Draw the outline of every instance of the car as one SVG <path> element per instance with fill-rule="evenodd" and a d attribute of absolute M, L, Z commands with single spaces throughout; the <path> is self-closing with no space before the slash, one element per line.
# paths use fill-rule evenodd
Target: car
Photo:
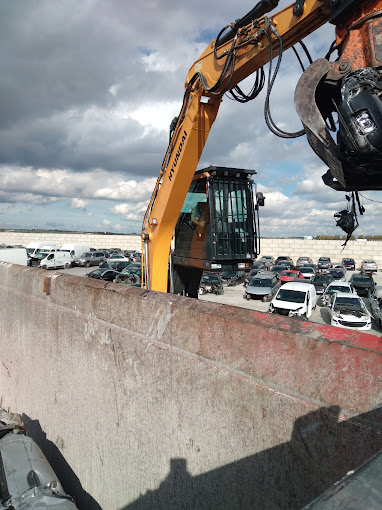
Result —
<path fill-rule="evenodd" d="M 368 297 L 372 314 L 380 329 L 382 329 L 382 286 L 375 286 L 369 290 Z"/>
<path fill-rule="evenodd" d="M 305 264 L 309 264 L 313 263 L 313 261 L 310 257 L 299 257 L 296 262 L 296 269 L 301 269 L 299 268 L 307 265 Z"/>
<path fill-rule="evenodd" d="M 304 266 L 299 269 L 301 273 L 306 280 L 310 280 L 315 276 L 316 272 L 314 268 L 309 266 Z"/>
<path fill-rule="evenodd" d="M 303 275 L 300 271 L 296 270 L 286 270 L 280 273 L 280 279 L 282 283 L 284 283 L 300 279 L 303 280 L 305 279 Z"/>
<path fill-rule="evenodd" d="M 328 257 L 320 257 L 318 260 L 317 266 L 319 270 L 328 269 L 330 269 L 332 265 L 331 263 L 331 259 Z"/>
<path fill-rule="evenodd" d="M 320 274 L 315 274 L 311 281 L 311 283 L 315 286 L 317 294 L 322 294 L 324 293 L 327 286 L 333 281 L 333 277 L 329 274 L 322 274 L 318 273 Z"/>
<path fill-rule="evenodd" d="M 331 325 L 348 329 L 365 330 L 371 330 L 372 318 L 363 301 L 357 294 L 339 292 L 332 295 L 329 305 L 329 313 Z"/>
<path fill-rule="evenodd" d="M 341 262 L 344 267 L 348 270 L 355 270 L 355 262 L 353 258 L 343 258 Z"/>
<path fill-rule="evenodd" d="M 82 254 L 78 259 L 74 260 L 73 264 L 75 265 L 89 267 L 93 265 L 98 265 L 106 260 L 106 256 L 105 252 L 97 251 L 90 252 L 90 251 Z"/>
<path fill-rule="evenodd" d="M 343 262 L 333 262 L 332 265 L 332 269 L 341 269 L 346 275 L 347 270 L 345 266 L 341 263 Z"/>
<path fill-rule="evenodd" d="M 208 293 L 212 293 L 218 295 L 222 295 L 224 292 L 223 283 L 221 277 L 218 275 L 211 274 L 207 274 L 202 276 L 198 292 L 199 295 L 203 295 Z"/>
<path fill-rule="evenodd" d="M 370 273 L 376 272 L 379 270 L 375 261 L 370 259 L 365 259 L 367 260 L 363 260 L 361 264 L 361 273 L 365 274 Z"/>
<path fill-rule="evenodd" d="M 333 282 L 329 284 L 326 288 L 324 293 L 322 297 L 322 303 L 324 306 L 328 304 L 332 298 L 332 294 L 339 292 L 352 294 L 356 294 L 356 292 L 353 286 L 350 282 L 338 281 L 333 281 Z"/>
<path fill-rule="evenodd" d="M 271 266 L 275 264 L 275 260 L 273 256 L 264 255 L 257 261 L 262 263 L 268 268 L 273 267 Z"/>
<path fill-rule="evenodd" d="M 254 261 L 252 265 L 251 270 L 253 269 L 262 270 L 267 269 L 267 267 L 265 263 L 261 261 Z"/>
<path fill-rule="evenodd" d="M 245 279 L 246 273 L 243 271 L 229 270 L 231 271 L 224 271 L 221 273 L 221 277 L 224 283 L 234 285 L 236 285 L 240 283 L 243 283 Z"/>
<path fill-rule="evenodd" d="M 294 270 L 294 268 L 293 264 L 289 261 L 285 260 L 280 260 L 278 264 L 280 266 L 284 266 L 284 270 Z"/>
<path fill-rule="evenodd" d="M 275 265 L 271 268 L 271 272 L 280 274 L 282 272 L 286 270 L 287 270 L 287 266 L 283 265 Z"/>
<path fill-rule="evenodd" d="M 330 268 L 328 271 L 328 275 L 329 273 L 332 277 L 334 281 L 346 281 L 346 275 L 343 269 L 335 268 Z"/>
<path fill-rule="evenodd" d="M 97 269 L 87 274 L 86 276 L 90 278 L 99 279 L 111 282 L 112 281 L 120 274 L 119 272 L 113 269 L 101 268 L 97 268 Z"/>
<path fill-rule="evenodd" d="M 272 300 L 267 311 L 270 313 L 277 313 L 282 315 L 295 316 L 304 316 L 308 319 L 316 307 L 318 297 L 314 286 L 308 282 L 296 281 L 288 282 L 279 289 L 276 295 Z"/>
<path fill-rule="evenodd" d="M 245 293 L 243 297 L 248 300 L 255 299 L 261 299 L 265 301 L 271 300 L 281 286 L 281 282 L 278 273 L 268 272 L 259 273 L 251 279 L 245 289 Z"/>
<path fill-rule="evenodd" d="M 126 261 L 131 262 L 131 259 L 125 257 L 123 253 L 117 253 L 110 255 L 108 258 L 109 261 L 114 260 L 122 261 Z"/>
<path fill-rule="evenodd" d="M 275 262 L 275 265 L 280 265 L 278 264 L 282 261 L 286 262 L 284 261 L 290 262 L 291 266 L 294 266 L 293 261 L 290 256 L 278 256 Z M 291 267 L 292 269 L 295 267 Z"/>
<path fill-rule="evenodd" d="M 361 273 L 355 273 L 350 278 L 349 282 L 351 282 L 356 291 L 359 296 L 367 296 L 370 291 L 374 288 L 375 284 L 373 277 L 369 275 L 365 275 Z"/>
<path fill-rule="evenodd" d="M 142 274 L 140 264 L 138 267 L 134 267 L 134 264 L 130 264 L 117 275 L 116 276 L 114 282 L 117 283 L 121 283 L 139 287 L 141 286 Z"/>
<path fill-rule="evenodd" d="M 129 260 L 109 259 L 108 259 L 98 266 L 101 268 L 106 268 L 113 269 L 120 272 L 121 271 L 126 267 L 131 265 L 131 261 Z"/>
<path fill-rule="evenodd" d="M 245 274 L 244 282 L 244 286 L 246 286 L 251 279 L 257 274 L 260 272 L 263 272 L 268 270 L 265 268 L 258 269 L 256 268 L 252 268 L 249 272 Z M 283 270 L 285 269 L 284 267 Z"/>

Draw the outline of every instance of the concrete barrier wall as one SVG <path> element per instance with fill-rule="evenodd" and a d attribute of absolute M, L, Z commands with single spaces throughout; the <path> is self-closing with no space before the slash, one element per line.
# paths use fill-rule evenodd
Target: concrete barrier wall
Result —
<path fill-rule="evenodd" d="M 31 268 L 0 263 L 0 382 L 2 406 L 23 414 L 29 434 L 38 442 L 69 493 L 76 496 L 80 510 L 207 509 L 297 509 L 320 494 L 333 483 L 382 448 L 381 375 L 382 340 L 377 337 L 211 303 Z"/>
<path fill-rule="evenodd" d="M 293 239 L 263 238 L 261 242 L 261 255 L 273 255 L 276 259 L 277 255 L 288 255 L 295 261 L 300 256 L 311 256 L 316 263 L 320 256 L 329 256 L 334 261 L 338 262 L 345 257 L 350 257 L 355 259 L 358 266 L 364 258 L 373 258 L 382 269 L 382 241 L 350 241 L 343 251 L 343 241 L 333 241 Z M 0 232 L 0 244 L 20 244 L 25 246 L 31 241 L 54 241 L 59 245 L 66 243 L 86 243 L 95 248 L 120 248 L 124 250 L 136 250 L 141 251 L 140 235 L 107 235 L 85 234 L 43 234 L 8 232 Z"/>

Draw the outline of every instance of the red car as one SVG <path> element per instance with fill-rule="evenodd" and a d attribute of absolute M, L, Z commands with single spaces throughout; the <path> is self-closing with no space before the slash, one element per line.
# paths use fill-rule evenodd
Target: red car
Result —
<path fill-rule="evenodd" d="M 304 276 L 303 275 L 300 271 L 296 270 L 286 270 L 280 273 L 280 279 L 282 283 L 291 282 L 289 281 L 300 280 L 298 279 L 304 280 Z"/>

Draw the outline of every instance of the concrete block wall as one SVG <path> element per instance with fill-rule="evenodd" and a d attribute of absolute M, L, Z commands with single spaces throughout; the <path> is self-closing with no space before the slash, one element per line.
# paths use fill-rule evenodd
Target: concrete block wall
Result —
<path fill-rule="evenodd" d="M 257 508 L 281 510 L 301 507 L 382 448 L 381 380 L 382 376 L 382 341 L 379 337 L 207 302 L 32 268 L 0 263 L 0 394 L 3 407 L 23 414 L 28 432 L 40 445 L 68 492 L 76 496 L 79 510 L 214 509 L 247 510 Z"/>
<path fill-rule="evenodd" d="M 0 232 L 0 244 L 17 245 L 19 244 L 25 246 L 30 242 L 48 241 L 55 242 L 59 245 L 70 243 L 85 243 L 94 248 L 119 248 L 123 250 L 134 250 L 141 251 L 141 239 L 139 235 L 113 235 L 93 234 L 57 233 L 44 234 L 40 233 Z"/>
<path fill-rule="evenodd" d="M 292 239 L 283 239 L 263 238 L 261 241 L 261 250 L 260 255 L 273 255 L 275 258 L 280 255 L 290 256 L 295 262 L 299 256 L 307 256 L 312 257 L 314 262 L 317 262 L 319 257 L 324 256 L 330 257 L 333 262 L 340 262 L 342 258 L 354 258 L 357 267 L 359 267 L 362 260 L 369 258 L 373 258 L 382 269 L 382 241 L 349 241 L 344 249 L 342 245 L 344 241 L 334 240 L 314 240 Z"/>
<path fill-rule="evenodd" d="M 343 241 L 333 241 L 293 239 L 263 238 L 261 242 L 261 255 L 273 255 L 276 259 L 277 255 L 290 255 L 295 262 L 299 256 L 311 256 L 316 263 L 320 256 L 328 256 L 334 261 L 339 261 L 345 257 L 355 258 L 358 267 L 364 258 L 373 258 L 382 269 L 382 241 L 350 241 L 344 250 L 342 246 Z M 95 248 L 120 248 L 124 250 L 134 250 L 141 251 L 141 240 L 139 235 L 119 235 L 75 234 L 68 233 L 52 234 L 19 233 L 15 232 L 0 232 L 0 244 L 20 244 L 25 246 L 31 241 L 54 241 L 59 245 L 66 243 L 86 243 Z"/>

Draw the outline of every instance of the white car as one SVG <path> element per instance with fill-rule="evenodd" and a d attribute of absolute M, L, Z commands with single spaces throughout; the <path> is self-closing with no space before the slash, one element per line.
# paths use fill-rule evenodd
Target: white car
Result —
<path fill-rule="evenodd" d="M 272 300 L 267 311 L 270 313 L 277 313 L 282 315 L 295 316 L 301 316 L 305 315 L 306 319 L 310 317 L 317 304 L 317 296 L 315 287 L 311 284 L 300 280 L 285 283 L 278 291 L 276 295 Z"/>
<path fill-rule="evenodd" d="M 350 329 L 363 330 L 371 330 L 372 318 L 363 301 L 358 295 L 349 293 L 338 292 L 333 294 L 329 306 L 329 314 L 332 327 L 333 326 Z"/>
<path fill-rule="evenodd" d="M 316 274 L 315 270 L 311 267 L 307 267 L 303 266 L 305 267 L 300 267 L 299 270 L 301 272 L 305 279 L 310 281 L 315 275 Z"/>
<path fill-rule="evenodd" d="M 329 284 L 326 288 L 324 293 L 322 297 L 322 303 L 325 307 L 331 300 L 333 294 L 340 292 L 342 293 L 357 294 L 353 286 L 350 282 L 342 281 L 334 281 Z"/>

